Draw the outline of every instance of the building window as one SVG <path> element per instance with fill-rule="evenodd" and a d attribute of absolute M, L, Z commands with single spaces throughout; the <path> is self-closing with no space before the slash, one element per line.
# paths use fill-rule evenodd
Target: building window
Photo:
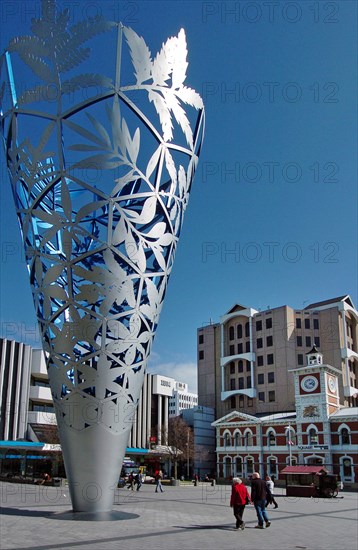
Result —
<path fill-rule="evenodd" d="M 268 461 L 268 475 L 277 477 L 278 475 L 277 463 L 277 459 L 274 457 L 270 457 Z"/>
<path fill-rule="evenodd" d="M 262 329 L 262 320 L 258 320 L 257 322 L 256 320 L 256 331 L 261 331 Z"/>
<path fill-rule="evenodd" d="M 237 448 L 237 446 L 241 446 L 242 442 L 241 441 L 241 432 L 237 431 L 234 435 L 234 444 Z"/>
<path fill-rule="evenodd" d="M 203 344 L 204 342 L 204 336 L 205 335 L 201 334 L 199 336 L 198 342 L 199 344 Z"/>
<path fill-rule="evenodd" d="M 341 463 L 341 477 L 342 481 L 346 481 L 349 482 L 354 481 L 354 470 L 352 462 L 352 459 L 349 457 L 343 457 L 343 461 L 342 458 L 340 459 Z"/>
<path fill-rule="evenodd" d="M 245 439 L 245 446 L 252 446 L 253 444 L 253 435 L 251 431 L 249 430 L 247 431 L 246 431 L 244 435 Z"/>
<path fill-rule="evenodd" d="M 257 342 L 256 347 L 259 349 L 263 347 L 263 339 L 261 338 L 257 338 Z"/>
<path fill-rule="evenodd" d="M 318 318 L 314 318 L 313 321 L 313 328 L 316 330 L 320 329 L 319 328 L 319 320 Z"/>
<path fill-rule="evenodd" d="M 241 359 L 238 363 L 238 372 L 241 373 L 243 372 L 243 362 Z"/>
<path fill-rule="evenodd" d="M 274 355 L 272 354 L 268 354 L 267 357 L 267 363 L 268 365 L 272 365 L 274 362 Z"/>
<path fill-rule="evenodd" d="M 302 336 L 297 336 L 297 341 L 296 339 L 297 343 L 297 347 L 302 347 Z"/>
<path fill-rule="evenodd" d="M 234 345 L 230 345 L 229 348 L 229 355 L 235 355 L 235 347 Z"/>
<path fill-rule="evenodd" d="M 199 352 L 199 360 L 203 360 L 204 358 L 204 352 L 205 351 L 201 350 Z"/>
<path fill-rule="evenodd" d="M 308 433 L 308 440 L 310 445 L 317 444 L 318 442 L 318 437 L 317 430 L 313 428 L 311 428 Z"/>
<path fill-rule="evenodd" d="M 249 397 L 248 396 L 247 403 L 248 407 L 253 407 L 253 399 Z"/>
<path fill-rule="evenodd" d="M 346 428 L 342 428 L 340 431 L 340 439 L 341 445 L 349 444 L 351 443 L 350 438 L 350 433 L 348 429 Z"/>
<path fill-rule="evenodd" d="M 238 380 L 238 389 L 244 389 L 244 378 L 242 377 L 241 376 Z"/>
<path fill-rule="evenodd" d="M 246 361 L 246 371 L 249 372 L 251 371 L 251 365 L 250 361 Z"/>
<path fill-rule="evenodd" d="M 254 470 L 254 463 L 252 458 L 247 458 L 246 461 L 246 475 L 247 479 L 253 472 Z"/>
<path fill-rule="evenodd" d="M 267 336 L 266 339 L 266 344 L 268 347 L 273 345 L 273 337 L 271 336 Z"/>
<path fill-rule="evenodd" d="M 306 329 L 310 329 L 310 319 L 306 318 L 304 321 L 305 330 Z"/>
<path fill-rule="evenodd" d="M 268 394 L 269 402 L 275 402 L 275 391 L 273 390 L 271 391 L 269 391 Z"/>
<path fill-rule="evenodd" d="M 244 406 L 244 396 L 240 395 L 239 398 L 239 408 L 243 408 Z"/>
<path fill-rule="evenodd" d="M 315 336 L 314 339 L 314 343 L 317 348 L 321 347 L 320 346 L 320 337 Z"/>
<path fill-rule="evenodd" d="M 235 396 L 231 396 L 230 401 L 230 407 L 233 409 L 237 408 L 236 407 L 236 400 Z"/>
<path fill-rule="evenodd" d="M 268 446 L 276 446 L 276 436 L 275 432 L 271 430 L 267 435 L 267 442 Z"/>
<path fill-rule="evenodd" d="M 230 326 L 229 331 L 229 339 L 232 340 L 235 338 L 234 329 L 234 327 L 232 326 Z"/>
<path fill-rule="evenodd" d="M 238 353 L 238 354 L 242 354 L 243 352 L 243 344 L 241 343 L 239 343 L 237 347 Z"/>
<path fill-rule="evenodd" d="M 258 400 L 261 402 L 265 402 L 265 392 L 258 392 Z"/>
<path fill-rule="evenodd" d="M 241 457 L 237 457 L 235 462 L 236 470 L 236 476 L 242 476 L 243 472 L 242 468 L 243 464 L 242 463 L 242 459 Z"/>
<path fill-rule="evenodd" d="M 274 372 L 269 372 L 268 375 L 268 383 L 274 383 L 275 381 L 274 376 Z"/>
<path fill-rule="evenodd" d="M 259 373 L 257 378 L 258 384 L 264 384 L 264 375 L 263 373 Z"/>
<path fill-rule="evenodd" d="M 264 363 L 263 358 L 264 360 L 263 356 L 257 356 L 257 366 L 263 366 Z"/>
<path fill-rule="evenodd" d="M 303 354 L 298 354 L 297 357 L 297 362 L 299 366 L 300 364 L 300 366 L 304 364 L 304 359 Z"/>
<path fill-rule="evenodd" d="M 235 390 L 235 379 L 230 379 L 230 390 Z"/>
<path fill-rule="evenodd" d="M 306 347 L 311 347 L 311 338 L 310 336 L 306 336 L 305 340 L 306 344 Z"/>
<path fill-rule="evenodd" d="M 268 329 L 272 328 L 272 318 L 266 318 L 266 329 Z"/>
<path fill-rule="evenodd" d="M 239 324 L 237 326 L 237 337 L 238 339 L 242 338 L 242 326 L 243 325 Z"/>
<path fill-rule="evenodd" d="M 229 433 L 225 433 L 224 436 L 224 446 L 226 447 L 230 447 L 231 445 L 231 435 Z"/>
<path fill-rule="evenodd" d="M 301 329 L 301 318 L 296 318 L 296 327 L 297 329 Z"/>
<path fill-rule="evenodd" d="M 250 351 L 250 341 L 247 341 L 245 345 L 245 350 L 248 354 Z"/>
<path fill-rule="evenodd" d="M 235 364 L 236 363 L 232 362 L 230 364 L 230 374 L 234 374 L 235 372 Z"/>
<path fill-rule="evenodd" d="M 251 388 L 251 376 L 247 376 L 246 382 L 247 384 L 247 388 Z"/>
<path fill-rule="evenodd" d="M 250 336 L 250 325 L 248 321 L 245 325 L 245 336 L 248 337 Z"/>

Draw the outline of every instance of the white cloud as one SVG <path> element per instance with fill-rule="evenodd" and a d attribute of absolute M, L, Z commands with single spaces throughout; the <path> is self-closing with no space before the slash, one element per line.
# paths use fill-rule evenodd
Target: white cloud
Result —
<path fill-rule="evenodd" d="M 183 382 L 188 384 L 189 388 L 189 392 L 197 393 L 197 365 L 193 362 L 179 363 L 174 362 L 160 363 L 155 362 L 155 365 L 151 364 L 147 370 L 152 374 L 159 374 L 165 376 L 171 377 L 178 381 Z"/>

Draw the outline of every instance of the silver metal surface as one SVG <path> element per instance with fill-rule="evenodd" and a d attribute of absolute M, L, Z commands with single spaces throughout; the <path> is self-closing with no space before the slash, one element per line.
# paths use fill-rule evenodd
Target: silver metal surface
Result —
<path fill-rule="evenodd" d="M 197 164 L 203 132 L 204 116 L 202 100 L 196 92 L 185 86 L 187 49 L 184 30 L 164 43 L 159 53 L 153 58 L 144 40 L 131 29 L 99 17 L 90 18 L 71 26 L 68 11 L 58 12 L 53 1 L 42 3 L 42 17 L 32 20 L 31 35 L 13 38 L 1 60 L 1 118 L 10 179 L 24 243 L 34 301 L 48 363 L 48 371 L 74 510 L 96 512 L 110 510 L 144 376 L 145 370 L 174 258 L 192 180 Z"/>

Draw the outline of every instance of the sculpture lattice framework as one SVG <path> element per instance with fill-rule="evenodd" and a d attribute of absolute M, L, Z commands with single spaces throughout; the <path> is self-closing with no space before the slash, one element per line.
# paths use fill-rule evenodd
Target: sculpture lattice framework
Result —
<path fill-rule="evenodd" d="M 97 496 L 88 496 L 89 505 L 77 504 L 79 509 L 100 509 L 98 494 L 117 479 L 128 435 L 139 398 L 145 370 L 174 258 L 192 180 L 197 164 L 204 123 L 203 105 L 200 96 L 185 85 L 187 48 L 184 30 L 167 40 L 154 58 L 142 38 L 131 29 L 97 16 L 71 26 L 67 10 L 58 12 L 53 1 L 44 1 L 41 18 L 32 20 L 32 34 L 12 39 L 1 61 L 1 87 L 2 127 L 12 188 L 22 232 L 34 301 L 48 363 L 48 371 L 68 477 L 81 484 L 98 479 Z M 88 457 L 92 437 L 103 447 L 111 477 L 102 478 L 97 456 Z M 123 436 L 111 461 L 109 434 Z M 93 72 L 94 63 L 101 72 Z M 77 499 L 72 489 L 72 502 Z"/>

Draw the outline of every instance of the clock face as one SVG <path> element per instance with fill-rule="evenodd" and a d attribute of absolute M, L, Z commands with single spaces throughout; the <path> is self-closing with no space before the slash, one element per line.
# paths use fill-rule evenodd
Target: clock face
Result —
<path fill-rule="evenodd" d="M 318 386 L 318 379 L 313 376 L 306 376 L 302 379 L 301 383 L 301 387 L 304 391 L 309 392 L 311 392 L 315 390 Z"/>
<path fill-rule="evenodd" d="M 336 381 L 333 377 L 329 377 L 328 381 L 328 385 L 331 392 L 334 393 L 336 392 Z"/>

